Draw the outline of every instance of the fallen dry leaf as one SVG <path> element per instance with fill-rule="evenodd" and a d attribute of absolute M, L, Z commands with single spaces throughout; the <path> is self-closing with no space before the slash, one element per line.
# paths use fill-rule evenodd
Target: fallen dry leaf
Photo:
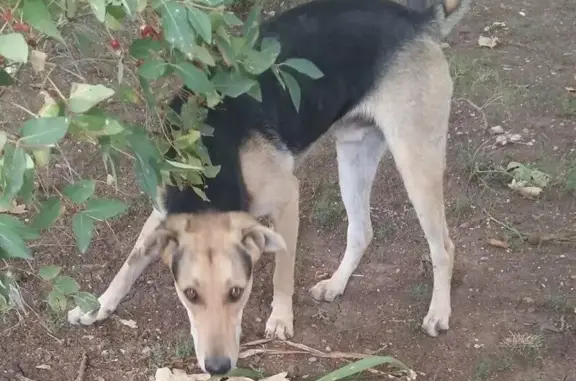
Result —
<path fill-rule="evenodd" d="M 533 199 L 538 198 L 543 190 L 542 188 L 534 186 L 526 186 L 526 182 L 522 181 L 517 181 L 514 178 L 511 183 L 507 185 L 511 189 L 518 192 L 523 196 L 529 199 Z"/>
<path fill-rule="evenodd" d="M 565 87 L 565 90 L 572 93 L 575 92 L 576 92 L 576 88 L 568 86 L 569 87 Z"/>
<path fill-rule="evenodd" d="M 291 381 L 285 376 L 287 376 L 287 372 L 283 372 L 260 380 L 261 381 Z"/>
<path fill-rule="evenodd" d="M 42 72 L 45 68 L 46 61 L 47 57 L 47 54 L 43 52 L 36 50 L 32 50 L 30 53 L 29 59 L 33 69 L 36 73 Z"/>
<path fill-rule="evenodd" d="M 156 372 L 155 377 L 155 381 L 206 381 L 210 379 L 210 374 L 188 374 L 184 371 L 180 369 L 159 368 Z M 272 376 L 259 380 L 260 381 L 291 381 L 286 377 L 288 372 L 284 372 L 276 375 Z M 245 377 L 224 377 L 228 381 L 256 381 L 252 379 Z M 214 380 L 219 380 L 219 378 L 214 378 Z"/>
<path fill-rule="evenodd" d="M 8 209 L 4 206 L 0 206 L 0 213 L 19 214 L 23 214 L 27 212 L 26 209 L 26 205 L 24 204 L 18 204 L 13 200 L 10 207 Z"/>
<path fill-rule="evenodd" d="M 492 48 L 496 47 L 499 41 L 498 37 L 486 37 L 481 35 L 478 39 L 478 45 L 481 47 L 487 47 Z"/>
<path fill-rule="evenodd" d="M 489 239 L 488 243 L 492 246 L 504 249 L 508 249 L 509 247 L 508 243 L 497 239 L 492 239 Z"/>
<path fill-rule="evenodd" d="M 120 323 L 133 329 L 136 329 L 137 327 L 137 323 L 133 320 L 130 319 L 130 320 L 119 319 L 119 321 Z"/>
<path fill-rule="evenodd" d="M 506 29 L 507 26 L 505 22 L 501 22 L 495 21 L 497 22 L 494 22 L 490 25 L 486 26 L 484 29 L 485 32 L 489 32 L 491 30 L 501 28 Z"/>

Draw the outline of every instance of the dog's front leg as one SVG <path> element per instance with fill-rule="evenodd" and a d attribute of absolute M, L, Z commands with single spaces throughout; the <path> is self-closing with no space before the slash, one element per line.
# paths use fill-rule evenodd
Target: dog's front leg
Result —
<path fill-rule="evenodd" d="M 146 221 L 129 256 L 106 290 L 98 299 L 100 306 L 100 309 L 88 312 L 84 312 L 78 307 L 68 312 L 68 321 L 72 324 L 78 324 L 89 325 L 107 318 L 114 312 L 120 302 L 130 290 L 136 280 L 145 269 L 154 259 L 158 258 L 160 253 L 152 251 L 148 252 L 144 250 L 144 245 L 146 240 L 165 218 L 164 214 L 154 209 Z"/>
<path fill-rule="evenodd" d="M 276 214 L 271 216 L 276 230 L 284 239 L 286 243 L 287 252 L 277 252 L 275 255 L 275 268 L 273 280 L 274 291 L 272 305 L 272 311 L 266 325 L 266 335 L 269 337 L 274 337 L 284 340 L 293 336 L 293 308 L 292 301 L 294 290 L 294 276 L 295 258 L 298 234 L 299 222 L 299 186 L 298 181 L 294 176 L 287 187 L 282 189 L 282 193 L 287 192 L 286 203 L 280 208 Z"/>

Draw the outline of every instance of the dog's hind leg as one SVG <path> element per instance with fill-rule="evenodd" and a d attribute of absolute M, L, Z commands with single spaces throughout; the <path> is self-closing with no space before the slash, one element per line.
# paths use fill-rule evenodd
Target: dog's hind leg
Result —
<path fill-rule="evenodd" d="M 146 221 L 129 256 L 104 293 L 98 299 L 101 307 L 97 310 L 86 312 L 77 307 L 68 312 L 68 321 L 72 324 L 78 324 L 89 325 L 107 318 L 114 312 L 121 301 L 130 290 L 136 280 L 151 262 L 159 257 L 160 253 L 151 251 L 144 251 L 144 245 L 147 239 L 152 233 L 161 223 L 164 219 L 164 214 L 154 209 Z"/>
<path fill-rule="evenodd" d="M 336 144 L 340 187 L 342 199 L 348 216 L 347 241 L 344 256 L 337 270 L 330 279 L 319 282 L 311 290 L 312 296 L 317 300 L 333 301 L 336 297 L 342 294 L 351 275 L 358 265 L 373 236 L 370 214 L 370 197 L 372 185 L 379 163 L 387 147 L 382 132 L 374 126 L 362 127 L 353 125 L 336 131 Z"/>
<path fill-rule="evenodd" d="M 386 75 L 376 87 L 371 99 L 367 102 L 377 124 L 381 127 L 425 235 L 430 251 L 433 268 L 433 292 L 429 311 L 423 322 L 423 327 L 430 336 L 438 335 L 438 329 L 448 330 L 451 311 L 451 281 L 454 258 L 454 245 L 449 237 L 445 214 L 443 190 L 443 178 L 445 166 L 445 156 L 452 89 L 452 83 L 447 62 L 438 44 L 431 41 L 421 40 L 408 47 L 397 58 L 397 64 L 389 67 Z"/>

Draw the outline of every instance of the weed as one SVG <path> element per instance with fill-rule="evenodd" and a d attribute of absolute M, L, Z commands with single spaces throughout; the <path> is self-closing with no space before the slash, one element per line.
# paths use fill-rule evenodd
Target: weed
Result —
<path fill-rule="evenodd" d="M 326 188 L 321 191 L 320 198 L 314 208 L 314 219 L 321 227 L 333 227 L 337 225 L 337 221 L 340 220 L 344 212 L 343 206 L 339 199 L 337 192 L 336 187 L 332 186 Z"/>
<path fill-rule="evenodd" d="M 558 314 L 562 314 L 571 312 L 575 308 L 567 297 L 566 295 L 558 294 L 553 294 L 548 296 L 544 304 L 545 307 L 550 309 Z"/>
<path fill-rule="evenodd" d="M 471 381 L 483 381 L 487 380 L 491 373 L 493 368 L 493 361 L 490 359 L 481 359 L 476 366 L 476 367 L 472 376 Z"/>
<path fill-rule="evenodd" d="M 192 339 L 189 337 L 182 337 L 175 345 L 175 354 L 177 358 L 184 358 L 191 357 L 195 355 L 194 345 Z"/>
<path fill-rule="evenodd" d="M 512 354 L 528 361 L 531 361 L 538 358 L 545 344 L 543 335 L 539 334 L 513 333 L 501 342 L 501 347 Z"/>
<path fill-rule="evenodd" d="M 429 287 L 428 284 L 424 283 L 419 283 L 414 285 L 410 287 L 409 293 L 412 298 L 416 300 L 420 300 L 425 299 L 428 294 Z"/>

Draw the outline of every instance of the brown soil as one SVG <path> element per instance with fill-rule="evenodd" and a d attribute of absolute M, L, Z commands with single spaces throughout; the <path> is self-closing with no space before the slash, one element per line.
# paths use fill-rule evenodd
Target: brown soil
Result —
<path fill-rule="evenodd" d="M 546 241 L 534 246 L 518 239 L 517 233 L 560 234 L 576 230 L 575 193 L 567 186 L 567 171 L 576 168 L 576 97 L 565 88 L 576 87 L 576 3 L 572 0 L 539 1 L 511 1 L 480 0 L 450 38 L 446 52 L 452 64 L 456 87 L 447 161 L 446 194 L 449 227 L 457 249 L 451 330 L 435 339 L 428 337 L 418 328 L 430 302 L 431 278 L 419 272 L 421 256 L 428 248 L 400 179 L 390 160 L 383 162 L 373 193 L 373 215 L 376 237 L 342 298 L 332 304 L 315 304 L 307 290 L 322 277 L 335 270 L 345 247 L 346 219 L 337 193 L 337 178 L 333 148 L 329 141 L 320 148 L 308 166 L 327 175 L 321 177 L 302 170 L 302 217 L 295 301 L 295 341 L 322 350 L 388 354 L 400 359 L 421 373 L 419 380 L 466 381 L 509 380 L 576 381 L 576 291 L 576 251 L 574 242 Z M 32 276 L 22 275 L 21 284 L 30 309 L 27 316 L 10 313 L 0 317 L 0 380 L 15 380 L 19 374 L 34 380 L 75 380 L 83 352 L 89 360 L 84 381 L 145 381 L 163 364 L 193 365 L 186 314 L 176 299 L 169 274 L 159 263 L 147 270 L 112 319 L 93 327 L 73 327 L 50 313 L 42 298 L 48 289 Z M 129 164 L 122 166 L 119 197 L 130 203 L 130 211 L 107 226 L 102 224 L 87 255 L 79 256 L 66 220 L 35 244 L 34 270 L 47 263 L 59 263 L 89 291 L 101 293 L 124 261 L 150 208 L 136 188 Z M 90 82 L 116 82 L 116 60 L 103 38 L 93 48 L 94 61 L 71 61 L 67 51 L 47 48 L 52 62 L 59 64 L 50 77 L 66 93 L 79 72 Z M 254 355 L 240 365 L 271 372 L 288 370 L 293 379 L 312 379 L 346 363 L 341 360 L 314 359 L 312 355 Z M 258 278 L 244 318 L 244 342 L 262 338 L 271 298 L 272 258 L 265 258 L 257 267 Z M 527 200 L 508 189 L 505 176 L 488 172 L 512 160 L 533 165 L 552 175 L 552 180 L 539 200 Z M 0 105 L 3 128 L 16 129 L 27 116 L 14 103 L 36 111 L 41 102 L 36 85 L 40 82 L 33 73 L 23 69 L 18 75 L 19 87 L 4 92 Z M 66 145 L 67 158 L 84 177 L 104 178 L 104 170 L 92 147 Z M 486 126 L 501 125 L 505 131 L 521 134 L 522 142 L 494 147 L 495 137 L 487 132 Z M 493 49 L 478 47 L 479 34 L 498 36 L 501 43 Z M 129 121 L 147 123 L 143 110 L 125 113 L 121 106 L 111 105 Z M 68 172 L 56 170 L 48 177 L 57 184 L 67 182 Z M 488 245 L 490 237 L 510 242 L 508 250 Z M 505 21 L 507 27 L 485 32 L 484 28 L 496 21 Z M 136 330 L 120 324 L 119 318 L 136 320 Z M 269 8 L 278 11 L 287 5 L 283 3 Z M 15 267 L 26 270 L 26 264 L 14 263 Z M 104 184 L 97 191 L 106 192 Z"/>

